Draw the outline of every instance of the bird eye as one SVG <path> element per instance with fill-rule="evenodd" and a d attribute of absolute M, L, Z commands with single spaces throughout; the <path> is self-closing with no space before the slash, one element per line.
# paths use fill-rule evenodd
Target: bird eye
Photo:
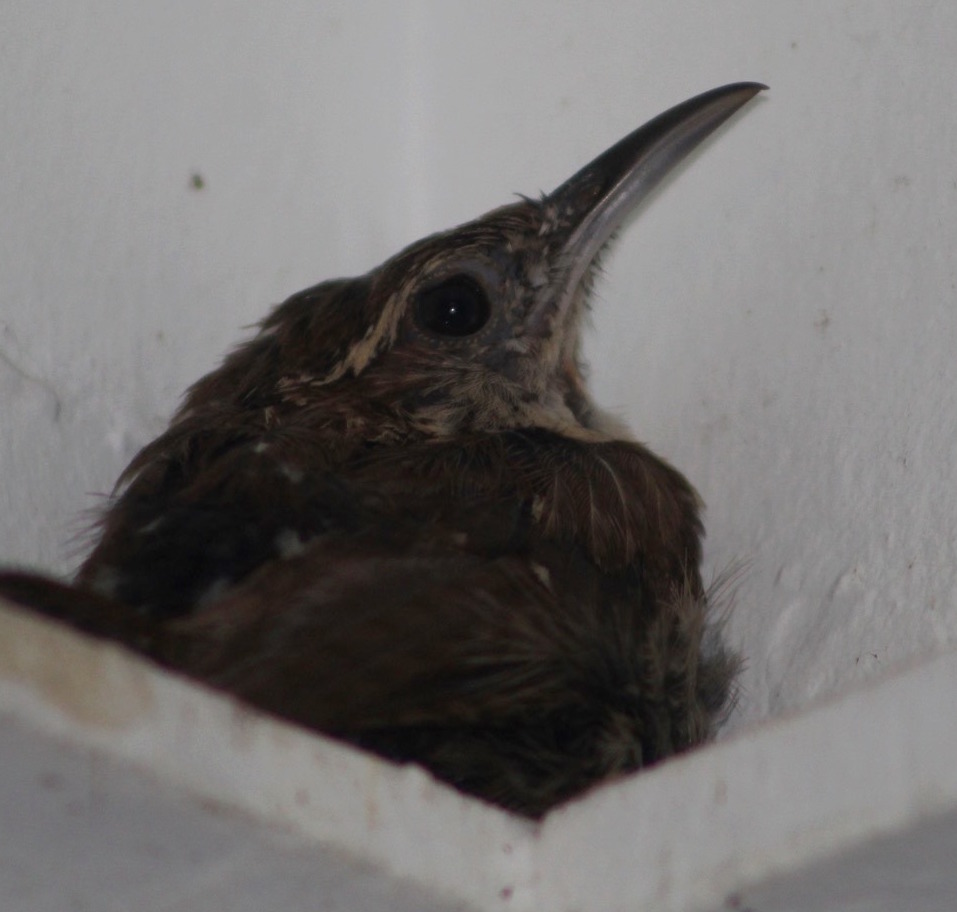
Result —
<path fill-rule="evenodd" d="M 415 319 L 420 326 L 439 335 L 455 337 L 465 337 L 478 332 L 488 321 L 491 314 L 491 305 L 483 289 L 476 281 L 465 275 L 457 275 L 421 292 L 415 303 Z"/>

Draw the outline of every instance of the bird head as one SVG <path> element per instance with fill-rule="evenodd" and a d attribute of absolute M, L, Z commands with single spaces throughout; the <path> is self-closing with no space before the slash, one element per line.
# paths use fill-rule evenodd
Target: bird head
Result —
<path fill-rule="evenodd" d="M 290 298 L 263 322 L 259 336 L 232 356 L 221 369 L 196 385 L 186 407 L 223 398 L 333 425 L 343 431 L 395 440 L 422 435 L 444 439 L 462 433 L 538 426 L 584 440 L 600 436 L 607 423 L 584 389 L 579 352 L 582 321 L 601 251 L 624 219 L 675 165 L 763 87 L 755 83 L 738 83 L 707 92 L 672 108 L 620 140 L 552 192 L 538 199 L 523 198 L 463 225 L 416 242 L 361 278 L 324 283 Z"/>

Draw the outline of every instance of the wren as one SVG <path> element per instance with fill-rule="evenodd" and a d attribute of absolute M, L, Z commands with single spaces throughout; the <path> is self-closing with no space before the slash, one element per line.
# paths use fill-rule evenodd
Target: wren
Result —
<path fill-rule="evenodd" d="M 267 711 L 397 761 L 415 761 L 464 792 L 533 818 L 602 780 L 646 766 L 711 738 L 733 699 L 738 657 L 723 643 L 721 606 L 701 582 L 701 501 L 688 481 L 604 414 L 588 397 L 580 357 L 581 329 L 599 256 L 622 221 L 672 167 L 763 88 L 758 83 L 741 83 L 715 89 L 676 106 L 622 139 L 547 196 L 519 201 L 408 247 L 363 277 L 328 281 L 296 294 L 272 311 L 253 337 L 190 388 L 167 430 L 139 452 L 122 476 L 98 527 L 98 541 L 70 585 L 19 572 L 0 575 L 0 593 L 91 634 L 119 641 L 150 659 Z"/>

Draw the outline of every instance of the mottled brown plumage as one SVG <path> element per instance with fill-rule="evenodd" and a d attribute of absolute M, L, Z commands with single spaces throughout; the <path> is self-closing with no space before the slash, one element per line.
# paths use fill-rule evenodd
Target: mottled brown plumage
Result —
<path fill-rule="evenodd" d="M 579 331 L 597 255 L 625 213 L 667 169 L 761 88 L 743 83 L 713 91 L 677 107 L 629 136 L 542 200 L 526 199 L 413 245 L 360 279 L 327 282 L 292 297 L 265 319 L 258 334 L 192 387 L 168 430 L 133 459 L 102 522 L 100 539 L 71 588 L 23 576 L 0 578 L 0 591 L 95 634 L 116 639 L 155 659 L 272 712 L 398 760 L 416 760 L 466 792 L 535 816 L 596 781 L 645 765 L 707 739 L 727 708 L 736 661 L 722 645 L 699 574 L 701 528 L 697 495 L 682 475 L 626 435 L 591 403 L 579 371 Z"/>

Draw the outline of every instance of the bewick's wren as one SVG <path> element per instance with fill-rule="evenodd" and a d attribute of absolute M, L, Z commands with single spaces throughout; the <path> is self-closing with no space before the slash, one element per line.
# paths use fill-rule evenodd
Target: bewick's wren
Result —
<path fill-rule="evenodd" d="M 16 573 L 0 578 L 0 591 L 97 635 L 109 637 L 271 712 L 399 760 L 416 760 L 461 789 L 527 815 L 538 815 L 597 780 L 644 766 L 707 739 L 728 705 L 737 660 L 720 643 L 699 574 L 701 527 L 698 496 L 682 475 L 623 433 L 590 402 L 579 368 L 580 328 L 598 255 L 625 215 L 670 168 L 763 87 L 739 83 L 705 93 L 666 112 L 610 148 L 547 197 L 523 200 L 413 245 L 361 278 L 328 282 L 299 293 L 271 312 L 256 335 L 191 388 L 168 430 L 135 457 L 102 519 L 101 538 L 71 587 Z"/>

